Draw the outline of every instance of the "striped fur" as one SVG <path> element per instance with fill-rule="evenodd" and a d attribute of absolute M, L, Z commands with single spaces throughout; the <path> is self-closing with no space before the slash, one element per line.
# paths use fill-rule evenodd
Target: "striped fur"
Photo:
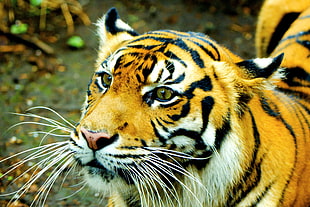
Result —
<path fill-rule="evenodd" d="M 165 31 L 154 31 L 139 35 L 119 18 L 115 9 L 111 9 L 98 23 L 100 43 L 96 71 L 89 85 L 88 92 L 81 119 L 72 136 L 73 143 L 71 148 L 77 161 L 82 167 L 82 172 L 90 186 L 110 197 L 108 206 L 310 206 L 310 183 L 309 140 L 310 136 L 309 73 L 310 69 L 308 23 L 308 10 L 293 24 L 270 57 L 247 60 L 242 59 L 204 34 L 189 32 Z"/>

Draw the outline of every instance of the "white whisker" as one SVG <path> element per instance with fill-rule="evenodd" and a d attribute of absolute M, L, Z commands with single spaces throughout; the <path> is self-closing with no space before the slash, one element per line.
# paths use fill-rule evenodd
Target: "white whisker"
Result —
<path fill-rule="evenodd" d="M 177 192 L 174 186 L 166 176 L 163 172 L 156 168 L 154 168 L 154 166 L 149 164 L 148 162 L 141 163 L 141 164 L 146 170 L 147 174 L 151 175 L 154 180 L 158 183 L 161 188 L 161 191 L 162 189 L 163 193 L 160 193 L 164 195 L 167 202 L 171 204 L 171 206 L 173 206 L 173 202 L 171 199 L 170 195 L 174 195 L 173 196 L 176 202 L 180 205 L 178 197 Z M 159 177 L 162 176 L 170 186 L 166 186 L 168 185 L 164 182 L 163 182 L 162 178 Z M 157 191 L 157 187 L 154 185 L 155 190 L 156 190 L 158 195 L 160 195 L 161 194 Z M 169 171 L 171 170 L 169 169 L 165 169 Z"/>
<path fill-rule="evenodd" d="M 171 156 L 185 159 L 198 160 L 206 160 L 210 158 L 211 157 L 202 158 L 198 157 L 198 158 L 192 156 L 185 153 L 172 150 L 165 149 L 161 148 L 153 147 L 144 147 L 144 148 L 149 150 L 153 153 L 155 154 L 158 153 L 158 154 L 171 155 Z"/>
<path fill-rule="evenodd" d="M 36 122 L 30 121 L 26 121 L 24 122 L 20 122 L 16 124 L 12 125 L 14 126 L 9 127 L 7 131 L 8 131 L 15 127 L 22 125 L 28 124 L 32 124 L 36 125 L 49 127 L 56 128 L 60 130 L 62 130 L 70 133 L 73 130 L 67 129 L 67 128 L 55 125 L 53 125 L 45 123 Z"/>
<path fill-rule="evenodd" d="M 64 117 L 54 110 L 50 108 L 42 106 L 35 106 L 37 107 L 33 107 L 27 110 L 28 111 L 36 109 L 44 109 L 52 112 L 56 115 L 66 123 L 73 128 L 75 128 L 75 126 L 66 119 Z"/>
<path fill-rule="evenodd" d="M 80 185 L 83 184 L 79 189 L 75 191 L 71 194 L 65 197 L 63 197 L 56 200 L 64 200 L 74 196 L 75 195 L 80 192 L 87 186 L 87 182 L 85 181 L 79 183 L 76 185 Z"/>
<path fill-rule="evenodd" d="M 69 142 L 70 141 L 65 141 L 63 142 L 58 142 L 44 145 L 28 149 L 17 153 L 1 160 L 0 159 L 0 163 L 8 160 L 23 154 L 33 151 L 41 150 L 43 148 L 48 148 L 54 145 L 59 145 L 68 144 Z"/>
<path fill-rule="evenodd" d="M 50 123 L 51 124 L 56 125 L 54 126 L 59 126 L 63 127 L 68 128 L 68 126 L 60 122 L 53 119 L 49 118 L 34 114 L 30 113 L 12 113 L 10 114 L 21 116 L 34 118 L 38 118 L 46 121 Z"/>
<path fill-rule="evenodd" d="M 196 195 L 192 192 L 190 188 L 186 186 L 183 182 L 176 177 L 172 171 L 167 171 L 167 168 L 182 174 L 183 175 L 192 180 L 198 184 L 203 188 L 205 188 L 201 182 L 191 174 L 183 168 L 180 168 L 179 166 L 169 162 L 153 156 L 152 157 L 148 157 L 150 162 L 151 163 L 160 169 L 161 169 L 170 176 L 174 179 L 185 189 L 199 202 L 199 200 Z"/>
<path fill-rule="evenodd" d="M 67 152 L 69 153 L 58 153 L 58 156 L 55 157 L 36 174 L 33 173 L 29 180 L 18 190 L 17 189 L 16 194 L 19 196 L 15 199 L 14 197 L 14 200 L 18 200 L 22 195 L 26 193 L 29 188 L 35 183 L 35 181 L 48 171 L 48 170 L 61 160 L 67 157 L 71 152 Z M 44 164 L 48 159 L 48 157 L 40 162 L 40 164 Z M 36 165 L 37 167 L 36 171 L 38 170 L 39 166 L 40 165 Z M 65 151 L 66 149 L 62 150 Z"/>
<path fill-rule="evenodd" d="M 23 164 L 32 160 L 40 158 L 48 155 L 53 153 L 55 154 L 54 150 L 58 148 L 62 148 L 63 147 L 67 148 L 69 141 L 65 141 L 65 142 L 52 143 L 52 144 L 40 146 L 41 147 L 36 147 L 36 151 L 27 156 L 20 161 L 11 166 L 11 168 L 6 172 L 2 175 L 2 177 L 8 174 Z M 2 162 L 17 156 L 21 154 L 23 154 L 34 150 L 26 150 L 26 151 L 19 153 L 4 159 L 0 161 L 1 162 Z"/>
<path fill-rule="evenodd" d="M 31 134 L 42 134 L 50 136 L 59 137 L 68 138 L 72 136 L 68 135 L 60 134 L 51 133 L 51 131 L 47 132 L 43 131 L 36 131 L 28 133 Z M 59 130 L 57 129 L 52 129 L 55 130 Z"/>
<path fill-rule="evenodd" d="M 43 204 L 45 203 L 48 195 L 51 190 L 52 187 L 56 180 L 59 176 L 64 170 L 68 166 L 75 160 L 71 157 L 73 156 L 67 156 L 71 154 L 71 152 L 68 152 L 64 155 L 67 155 L 63 158 L 62 158 L 63 160 L 59 162 L 57 162 L 57 166 L 51 171 L 50 176 L 48 176 L 44 183 L 41 186 L 38 191 L 38 192 L 37 196 L 39 197 L 39 201 L 38 204 L 42 203 Z M 45 197 L 44 195 L 45 193 Z M 34 204 L 34 201 L 33 202 Z"/>
<path fill-rule="evenodd" d="M 157 206 L 160 205 L 161 207 L 160 203 L 162 203 L 161 199 L 160 194 L 154 181 L 156 181 L 160 184 L 158 185 L 162 185 L 161 181 L 158 175 L 151 170 L 146 168 L 146 167 L 142 165 L 142 163 L 138 165 L 137 166 L 138 170 L 142 172 L 139 174 L 143 175 L 144 180 L 149 187 L 150 188 L 145 188 L 148 192 L 149 190 L 152 191 L 147 193 L 147 195 L 148 201 L 149 199 L 149 195 L 157 195 L 157 197 L 151 197 L 151 199 L 154 207 L 155 206 L 156 206 L 154 202 L 157 200 L 158 203 Z M 143 187 L 147 187 L 144 185 L 143 184 L 145 183 L 141 183 Z M 152 176 L 152 179 L 149 178 L 149 176 Z M 154 192 L 155 190 L 155 194 Z"/>

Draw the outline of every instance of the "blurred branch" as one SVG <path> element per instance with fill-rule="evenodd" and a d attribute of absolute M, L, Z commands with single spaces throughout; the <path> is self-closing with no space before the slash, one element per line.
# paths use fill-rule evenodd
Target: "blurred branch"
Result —
<path fill-rule="evenodd" d="M 17 35 L 5 32 L 0 30 L 0 35 L 4 35 L 10 38 L 10 39 L 14 39 L 16 41 L 35 48 L 35 49 L 39 49 L 43 52 L 47 54 L 52 55 L 54 54 L 54 49 L 50 46 L 45 43 L 36 37 L 34 36 L 26 35 L 28 34 Z M 4 45 L 4 47 L 2 49 L 4 50 L 9 48 L 9 45 Z M 11 50 L 14 50 L 12 47 Z M 19 49 L 21 49 L 20 46 Z M 5 47 L 6 46 L 8 47 Z"/>

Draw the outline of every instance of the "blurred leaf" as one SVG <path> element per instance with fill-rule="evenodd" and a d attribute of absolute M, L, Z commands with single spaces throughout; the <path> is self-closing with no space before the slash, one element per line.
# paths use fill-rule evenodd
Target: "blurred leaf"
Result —
<path fill-rule="evenodd" d="M 79 36 L 74 36 L 70 37 L 67 41 L 67 45 L 74 48 L 78 48 L 78 49 L 83 47 L 84 45 L 85 44 L 83 39 Z"/>
<path fill-rule="evenodd" d="M 42 2 L 42 0 L 30 0 L 30 4 L 33 6 L 40 6 Z"/>
<path fill-rule="evenodd" d="M 16 23 L 18 24 L 11 25 L 10 30 L 11 33 L 14 34 L 23 34 L 27 32 L 28 28 L 28 24 L 22 23 Z"/>
<path fill-rule="evenodd" d="M 7 180 L 10 181 L 11 181 L 15 178 L 12 176 L 8 176 Z"/>

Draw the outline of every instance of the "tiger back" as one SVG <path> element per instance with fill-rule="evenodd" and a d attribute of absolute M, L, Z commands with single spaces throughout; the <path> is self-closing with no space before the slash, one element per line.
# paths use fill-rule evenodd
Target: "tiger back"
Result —
<path fill-rule="evenodd" d="M 285 77 L 282 81 L 276 82 L 276 90 L 285 93 L 289 99 L 294 99 L 294 106 L 281 97 L 277 100 L 286 103 L 284 106 L 288 112 L 285 116 L 284 120 L 286 120 L 288 126 L 294 126 L 293 122 L 299 122 L 301 128 L 293 133 L 292 129 L 292 135 L 297 138 L 299 134 L 304 134 L 306 139 L 301 141 L 296 138 L 292 147 L 295 147 L 296 153 L 294 164 L 294 173 L 300 175 L 297 182 L 291 186 L 300 187 L 295 198 L 291 198 L 292 202 L 291 206 L 308 206 L 310 202 L 309 199 L 310 191 L 309 184 L 310 180 L 309 175 L 309 158 L 310 152 L 308 147 L 310 134 L 309 129 L 310 87 L 310 21 L 310 1 L 306 0 L 297 2 L 293 1 L 275 1 L 267 0 L 264 4 L 261 10 L 256 33 L 256 46 L 258 56 L 262 56 L 269 55 L 274 57 L 284 52 L 285 56 L 281 65 Z M 298 168 L 299 163 L 305 163 L 305 168 Z M 298 202 L 304 198 L 308 198 L 303 202 Z M 272 21 L 268 18 L 275 19 Z M 294 182 L 293 178 L 290 182 Z"/>

